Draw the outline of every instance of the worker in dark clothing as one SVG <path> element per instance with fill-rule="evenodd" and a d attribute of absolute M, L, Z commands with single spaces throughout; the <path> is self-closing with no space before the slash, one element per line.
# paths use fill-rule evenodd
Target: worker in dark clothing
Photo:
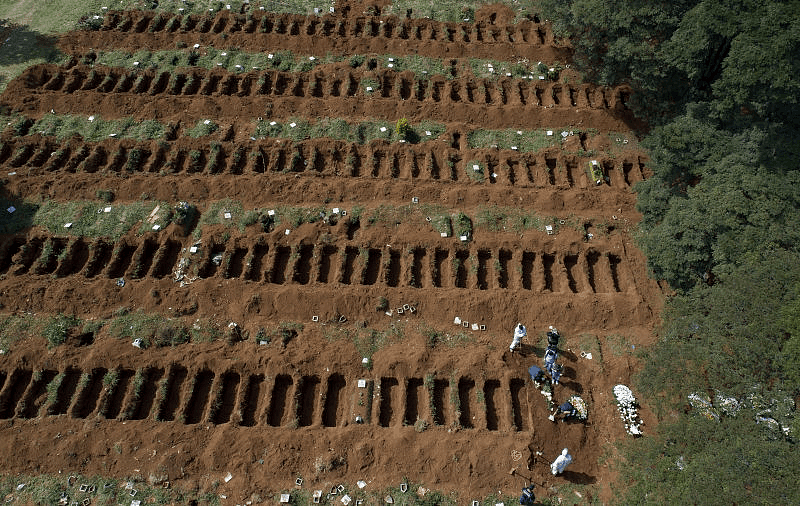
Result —
<path fill-rule="evenodd" d="M 548 341 L 548 346 L 557 347 L 559 342 L 560 336 L 557 330 L 551 325 L 547 333 Z"/>
<path fill-rule="evenodd" d="M 533 491 L 534 487 L 535 486 L 531 485 L 522 489 L 522 494 L 519 501 L 521 506 L 530 506 L 534 505 L 535 497 Z"/>

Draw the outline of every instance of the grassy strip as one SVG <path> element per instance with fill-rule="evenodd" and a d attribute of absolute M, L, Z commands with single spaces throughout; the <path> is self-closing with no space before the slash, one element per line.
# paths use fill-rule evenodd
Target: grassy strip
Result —
<path fill-rule="evenodd" d="M 486 5 L 493 4 L 501 4 L 510 8 L 515 14 L 515 22 L 528 18 L 533 18 L 537 13 L 534 0 L 498 0 L 471 2 L 465 2 L 461 0 L 393 0 L 391 6 L 381 13 L 405 17 L 409 10 L 412 17 L 417 18 L 423 17 L 445 22 L 475 22 L 475 11 Z"/>
<path fill-rule="evenodd" d="M 555 231 L 560 223 L 558 219 L 554 217 L 545 217 L 537 216 L 533 211 L 529 211 L 513 207 L 502 207 L 494 205 L 492 206 L 482 206 L 478 208 L 476 215 L 476 226 L 492 231 L 507 231 L 511 230 L 518 233 L 528 230 L 533 230 L 544 231 L 546 225 L 552 225 Z"/>
<path fill-rule="evenodd" d="M 36 337 L 45 336 L 48 348 L 64 343 L 71 330 L 81 325 L 81 321 L 73 316 L 61 315 L 61 314 L 50 317 L 28 314 L 10 315 L 0 318 L 0 349 L 4 354 L 10 351 L 17 342 Z"/>
<path fill-rule="evenodd" d="M 456 76 L 472 75 L 479 78 L 496 79 L 507 77 L 537 79 L 541 76 L 548 80 L 557 80 L 562 66 L 557 63 L 550 67 L 540 62 L 534 64 L 523 59 L 512 62 L 489 59 L 460 59 L 454 66 L 446 63 L 441 59 L 415 55 L 351 55 L 346 57 L 329 53 L 323 56 L 298 55 L 288 50 L 259 53 L 250 53 L 236 49 L 221 49 L 210 47 L 185 47 L 185 43 L 177 42 L 178 49 L 155 51 L 141 50 L 133 53 L 122 51 L 98 51 L 93 64 L 98 65 L 143 70 L 171 71 L 184 70 L 194 67 L 209 69 L 224 69 L 230 72 L 238 73 L 256 70 L 274 70 L 286 72 L 308 72 L 321 65 L 346 61 L 351 68 L 372 71 L 390 69 L 397 72 L 412 71 L 419 80 L 439 75 L 451 80 Z"/>
<path fill-rule="evenodd" d="M 358 123 L 351 123 L 339 118 L 324 118 L 313 122 L 297 118 L 293 118 L 283 122 L 263 120 L 256 122 L 253 137 L 260 138 L 270 137 L 277 138 L 287 138 L 297 141 L 315 138 L 328 138 L 363 144 L 369 143 L 373 140 L 386 140 L 390 142 L 397 142 L 402 140 L 412 143 L 436 139 L 447 130 L 444 125 L 430 121 L 424 121 L 414 125 L 409 125 L 402 134 L 398 130 L 398 124 L 386 121 L 366 121 Z"/>
<path fill-rule="evenodd" d="M 249 53 L 233 49 L 221 49 L 205 47 L 180 48 L 176 50 L 156 51 L 141 50 L 133 53 L 121 51 L 99 51 L 93 64 L 114 67 L 130 68 L 136 70 L 146 70 L 173 71 L 195 67 L 210 69 L 224 69 L 230 72 L 244 72 L 254 70 L 275 70 L 287 72 L 307 72 L 319 65 L 342 61 L 345 57 L 328 54 L 324 57 L 297 56 L 289 50 L 260 53 Z M 179 46 L 184 44 L 179 42 Z"/>
<path fill-rule="evenodd" d="M 34 123 L 28 130 L 28 135 L 37 134 L 53 136 L 59 139 L 65 139 L 77 134 L 90 143 L 103 140 L 109 137 L 124 138 L 130 138 L 138 140 L 148 140 L 161 138 L 165 135 L 166 126 L 155 120 L 147 120 L 143 121 L 127 118 L 116 120 L 103 120 L 97 116 L 45 115 Z M 25 120 L 21 119 L 17 122 Z"/>
<path fill-rule="evenodd" d="M 510 129 L 496 130 L 477 129 L 470 132 L 467 136 L 468 147 L 473 149 L 486 148 L 512 149 L 524 152 L 536 152 L 543 149 L 560 145 L 562 138 L 561 129 L 523 130 Z M 546 134 L 549 130 L 551 135 Z"/>
<path fill-rule="evenodd" d="M 173 214 L 172 206 L 164 202 L 142 201 L 126 204 L 109 205 L 90 201 L 74 201 L 66 202 L 46 201 L 40 204 L 29 202 L 21 202 L 0 198 L 0 213 L 6 214 L 0 224 L 0 234 L 12 234 L 39 225 L 54 234 L 87 237 L 107 237 L 115 240 L 131 230 L 137 223 L 141 223 L 138 230 L 140 234 L 152 229 L 153 225 L 158 225 L 163 229 L 171 222 Z M 16 210 L 9 214 L 8 209 L 13 206 Z M 70 228 L 64 228 L 67 223 L 71 223 Z M 104 211 L 110 207 L 109 213 Z"/>
<path fill-rule="evenodd" d="M 62 498 L 66 497 L 69 501 L 62 504 L 82 503 L 87 498 L 93 504 L 129 504 L 132 498 L 131 491 L 126 488 L 126 481 L 98 476 L 73 475 L 75 476 L 42 474 L 34 476 L 26 475 L 0 476 L 0 497 L 8 498 L 16 504 L 61 504 Z M 192 501 L 213 505 L 219 504 L 219 498 L 217 494 L 166 488 L 162 485 L 150 486 L 143 482 L 144 476 L 131 477 L 131 489 L 136 491 L 135 498 L 146 504 L 166 505 L 171 504 L 188 504 Z M 118 444 L 114 447 L 121 455 L 123 447 Z M 82 485 L 86 485 L 86 491 L 81 492 Z"/>

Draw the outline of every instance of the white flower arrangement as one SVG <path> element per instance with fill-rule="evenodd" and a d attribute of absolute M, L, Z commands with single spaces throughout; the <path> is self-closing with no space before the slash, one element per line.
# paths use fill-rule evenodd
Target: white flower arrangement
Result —
<path fill-rule="evenodd" d="M 640 427 L 643 423 L 638 415 L 638 404 L 630 388 L 620 384 L 613 387 L 613 391 L 616 399 L 619 412 L 625 426 L 627 432 L 632 435 L 637 436 L 642 435 Z"/>

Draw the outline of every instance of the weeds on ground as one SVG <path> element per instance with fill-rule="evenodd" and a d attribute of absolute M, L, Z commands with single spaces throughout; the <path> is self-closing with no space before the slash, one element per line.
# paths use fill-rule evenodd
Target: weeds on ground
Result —
<path fill-rule="evenodd" d="M 418 330 L 422 334 L 425 339 L 426 344 L 430 349 L 442 345 L 452 348 L 460 347 L 475 343 L 476 339 L 472 335 L 462 331 L 453 334 L 435 329 L 425 324 L 421 324 Z"/>
<path fill-rule="evenodd" d="M 485 4 L 494 3 L 506 5 L 515 13 L 515 22 L 528 17 L 532 18 L 538 11 L 535 7 L 536 3 L 532 0 L 505 0 L 481 1 L 473 3 L 466 3 L 461 0 L 396 0 L 381 14 L 391 14 L 401 17 L 405 17 L 407 11 L 411 10 L 413 17 L 418 18 L 424 17 L 439 21 L 457 23 L 475 21 L 475 10 Z"/>
<path fill-rule="evenodd" d="M 88 142 L 97 142 L 112 137 L 121 139 L 126 138 L 140 140 L 149 140 L 163 138 L 166 131 L 166 126 L 155 120 L 136 120 L 130 117 L 117 120 L 103 120 L 97 115 L 81 116 L 52 114 L 43 116 L 28 129 L 28 135 L 39 134 L 64 139 L 78 135 Z"/>
<path fill-rule="evenodd" d="M 131 313 L 124 308 L 117 311 L 109 321 L 107 327 L 109 335 L 114 338 L 132 340 L 138 338 L 142 340 L 142 347 L 157 346 L 155 347 L 173 346 L 189 342 L 190 338 L 189 332 L 181 321 L 156 314 L 139 311 Z"/>
<path fill-rule="evenodd" d="M 537 152 L 543 149 L 560 146 L 561 130 L 554 129 L 530 130 L 518 130 L 514 129 L 492 130 L 478 129 L 470 132 L 467 136 L 467 143 L 470 149 L 493 148 L 515 150 L 522 152 Z M 548 131 L 553 134 L 547 135 Z"/>
<path fill-rule="evenodd" d="M 44 325 L 44 321 L 41 317 L 31 314 L 24 314 L 22 315 L 10 315 L 0 319 L 0 348 L 4 353 L 8 353 L 16 343 L 22 340 L 40 336 Z"/>
<path fill-rule="evenodd" d="M 485 168 L 485 164 L 477 160 L 471 160 L 465 163 L 465 172 L 468 177 L 472 180 L 478 182 L 482 182 L 486 179 Z"/>
<path fill-rule="evenodd" d="M 172 212 L 169 205 L 163 202 L 146 202 L 142 201 L 110 206 L 105 203 L 86 201 L 76 201 L 62 202 L 47 200 L 41 203 L 23 202 L 0 199 L 0 211 L 9 215 L 9 219 L 0 223 L 0 233 L 10 234 L 25 230 L 33 226 L 40 226 L 54 234 L 84 237 L 107 237 L 115 240 L 131 230 L 135 224 L 142 222 L 138 233 L 143 233 L 150 230 L 156 225 L 163 229 L 171 222 Z M 6 210 L 11 206 L 17 207 L 13 214 Z M 65 228 L 66 223 L 71 223 L 70 228 Z"/>
<path fill-rule="evenodd" d="M 82 321 L 74 316 L 69 316 L 60 314 L 49 319 L 43 330 L 43 335 L 46 339 L 48 348 L 52 348 L 64 343 L 72 329 L 77 327 Z"/>
<path fill-rule="evenodd" d="M 453 215 L 453 225 L 454 231 L 456 236 L 460 238 L 465 237 L 469 240 L 471 240 L 473 232 L 472 227 L 472 222 L 470 218 L 462 212 Z"/>
<path fill-rule="evenodd" d="M 284 138 L 299 141 L 315 138 L 328 138 L 351 142 L 361 145 L 369 143 L 374 140 L 384 140 L 390 142 L 397 142 L 401 140 L 414 144 L 424 141 L 437 139 L 447 128 L 442 124 L 429 121 L 424 121 L 414 125 L 408 124 L 402 135 L 398 133 L 395 125 L 388 121 L 375 120 L 352 123 L 340 118 L 323 118 L 313 122 L 299 118 L 291 118 L 285 121 L 269 120 L 260 120 L 255 123 L 253 138 Z"/>
<path fill-rule="evenodd" d="M 64 497 L 69 498 L 64 504 L 75 502 L 80 504 L 87 499 L 93 504 L 113 504 L 130 503 L 131 498 L 130 491 L 125 488 L 125 482 L 130 481 L 132 489 L 136 491 L 136 498 L 142 501 L 142 504 L 187 504 L 195 502 L 212 505 L 219 505 L 219 495 L 209 493 L 201 494 L 196 491 L 188 491 L 172 488 L 166 488 L 162 485 L 149 486 L 143 481 L 141 476 L 127 480 L 120 480 L 99 476 L 75 475 L 68 485 L 67 475 L 56 475 L 40 474 L 35 476 L 25 475 L 0 475 L 0 497 L 8 497 L 16 504 L 60 504 Z M 81 485 L 86 485 L 86 491 L 81 492 Z"/>
<path fill-rule="evenodd" d="M 494 205 L 490 206 L 479 206 L 476 215 L 476 226 L 487 229 L 491 231 L 513 231 L 519 233 L 529 230 L 535 230 L 544 231 L 546 225 L 551 225 L 556 224 L 557 220 L 553 217 L 541 217 L 532 212 L 513 207 L 504 207 Z"/>
<path fill-rule="evenodd" d="M 203 120 L 200 120 L 191 128 L 185 131 L 184 134 L 189 137 L 196 138 L 208 136 L 215 132 L 219 129 L 219 125 L 211 120 L 207 119 Z"/>

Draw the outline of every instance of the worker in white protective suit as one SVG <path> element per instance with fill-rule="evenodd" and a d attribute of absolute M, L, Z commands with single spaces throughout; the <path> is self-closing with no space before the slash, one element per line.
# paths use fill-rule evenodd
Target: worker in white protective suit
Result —
<path fill-rule="evenodd" d="M 512 353 L 518 349 L 521 345 L 521 341 L 527 334 L 526 328 L 519 322 L 515 328 L 513 337 L 509 348 Z"/>
<path fill-rule="evenodd" d="M 572 461 L 572 456 L 568 452 L 567 448 L 564 448 L 561 453 L 551 465 L 551 471 L 554 476 L 562 473 L 565 469 Z"/>

